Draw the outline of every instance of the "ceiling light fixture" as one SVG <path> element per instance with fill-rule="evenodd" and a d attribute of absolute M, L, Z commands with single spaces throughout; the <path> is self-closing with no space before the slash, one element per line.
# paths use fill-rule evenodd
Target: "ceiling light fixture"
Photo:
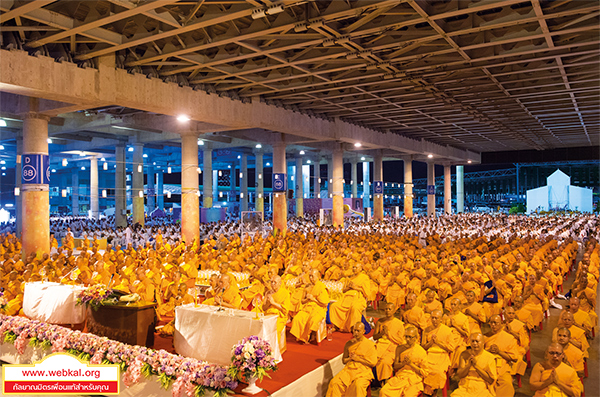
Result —
<path fill-rule="evenodd" d="M 189 116 L 181 114 L 182 115 L 178 115 L 176 119 L 180 122 L 186 122 L 192 120 L 189 117 Z"/>

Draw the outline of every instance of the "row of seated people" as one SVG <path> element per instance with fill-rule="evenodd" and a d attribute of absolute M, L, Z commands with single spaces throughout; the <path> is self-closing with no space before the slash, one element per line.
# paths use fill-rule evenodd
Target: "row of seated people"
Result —
<path fill-rule="evenodd" d="M 479 332 L 472 333 L 466 338 L 462 337 L 451 324 L 441 310 L 435 310 L 431 315 L 431 325 L 422 332 L 414 326 L 405 324 L 394 315 L 393 304 L 384 303 L 385 315 L 377 322 L 372 341 L 366 338 L 364 325 L 361 321 L 352 326 L 353 338 L 346 344 L 343 357 L 344 368 L 330 383 L 326 397 L 349 396 L 366 396 L 368 387 L 375 383 L 384 384 L 379 393 L 381 397 L 403 396 L 408 397 L 421 395 L 436 396 L 438 390 L 446 387 L 453 372 L 458 379 L 458 388 L 452 392 L 451 397 L 471 397 L 514 396 L 513 376 L 521 376 L 525 374 L 526 365 L 523 359 L 529 348 L 529 336 L 525 324 L 516 319 L 514 308 L 509 306 L 504 311 L 504 320 L 498 315 L 493 315 L 489 322 L 490 331 L 484 335 Z M 579 349 L 580 342 L 571 337 L 571 327 L 568 320 L 565 325 L 559 325 L 553 332 L 553 340 L 547 353 L 547 361 L 534 365 L 530 379 L 530 387 L 536 396 L 558 397 L 579 396 L 583 389 L 580 378 L 584 376 L 584 353 Z M 556 353 L 560 353 L 559 361 L 551 361 Z M 573 316 L 567 312 L 565 319 Z"/>

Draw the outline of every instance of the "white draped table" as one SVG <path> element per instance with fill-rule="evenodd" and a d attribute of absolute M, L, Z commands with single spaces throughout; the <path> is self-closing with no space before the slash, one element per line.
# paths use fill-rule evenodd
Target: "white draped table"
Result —
<path fill-rule="evenodd" d="M 283 360 L 277 340 L 277 315 L 268 315 L 256 320 L 256 313 L 241 310 L 227 309 L 217 312 L 218 307 L 214 306 L 188 304 L 183 306 L 175 307 L 175 321 L 174 344 L 175 349 L 178 354 L 223 365 L 229 365 L 231 361 L 231 355 L 232 347 L 245 337 L 255 335 L 269 342 L 273 350 L 273 355 L 277 363 Z"/>
<path fill-rule="evenodd" d="M 65 285 L 53 282 L 31 282 L 25 284 L 23 302 L 23 312 L 28 318 L 54 324 L 76 324 L 83 323 L 85 319 L 86 309 L 85 305 L 76 305 L 77 294 L 86 288 L 82 286 L 77 286 Z"/>

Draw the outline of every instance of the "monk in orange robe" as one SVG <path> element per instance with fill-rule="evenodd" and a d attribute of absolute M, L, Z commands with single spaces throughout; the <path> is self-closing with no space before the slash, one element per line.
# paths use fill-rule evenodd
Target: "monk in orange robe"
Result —
<path fill-rule="evenodd" d="M 319 328 L 321 323 L 325 318 L 327 305 L 329 302 L 329 294 L 324 284 L 320 279 L 320 272 L 316 269 L 312 269 L 309 274 L 309 279 L 310 283 L 306 290 L 301 302 L 301 308 L 293 318 L 290 333 L 296 337 L 300 341 L 307 343 L 310 341 L 311 337 Z"/>
<path fill-rule="evenodd" d="M 451 395 L 451 397 L 496 397 L 494 385 L 497 378 L 496 356 L 484 349 L 484 336 L 480 333 L 470 335 L 470 342 L 471 349 L 462 353 L 460 357 L 458 369 L 456 375 L 459 379 L 458 387 Z"/>
<path fill-rule="evenodd" d="M 496 357 L 497 369 L 497 380 L 496 391 L 497 395 L 502 396 L 510 397 L 514 396 L 514 388 L 512 384 L 512 364 L 521 359 L 517 341 L 512 335 L 503 330 L 504 326 L 500 315 L 493 315 L 489 323 L 491 330 L 486 336 L 484 348 Z"/>
<path fill-rule="evenodd" d="M 563 362 L 564 354 L 562 346 L 557 343 L 552 343 L 546 350 L 546 358 L 544 362 L 537 363 L 533 368 L 530 378 L 530 389 L 535 392 L 534 397 L 569 397 L 573 396 L 580 397 L 583 387 L 575 370 Z"/>
<path fill-rule="evenodd" d="M 385 316 L 380 319 L 375 325 L 373 338 L 376 342 L 377 355 L 378 359 L 375 369 L 378 382 L 382 381 L 390 378 L 393 374 L 393 366 L 397 346 L 404 344 L 404 335 L 405 331 L 403 322 L 394 316 L 395 310 L 395 305 L 386 301 L 383 305 Z"/>
<path fill-rule="evenodd" d="M 424 381 L 425 388 L 424 392 L 428 395 L 437 395 L 436 390 L 443 388 L 446 381 L 446 374 L 451 364 L 451 354 L 457 347 L 460 342 L 460 338 L 455 330 L 442 323 L 443 312 L 440 310 L 436 310 L 431 313 L 430 320 L 432 325 L 424 330 L 422 346 L 427 352 L 429 367 L 429 372 Z"/>
<path fill-rule="evenodd" d="M 366 308 L 366 297 L 370 295 L 370 280 L 367 274 L 362 271 L 362 265 L 356 262 L 353 267 L 354 273 L 354 277 L 350 279 L 344 290 L 344 294 L 340 300 L 331 304 L 329 308 L 329 316 L 331 323 L 344 332 L 349 332 L 353 324 L 360 322 L 363 312 Z"/>

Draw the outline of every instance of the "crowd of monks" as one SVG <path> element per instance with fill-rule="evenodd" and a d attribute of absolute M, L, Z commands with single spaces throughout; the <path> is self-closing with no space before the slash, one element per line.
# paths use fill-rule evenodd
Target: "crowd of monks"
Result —
<path fill-rule="evenodd" d="M 164 241 L 159 232 L 143 247 L 110 245 L 102 252 L 93 238 L 84 242 L 85 250 L 75 254 L 68 238 L 63 246 L 52 240 L 53 255 L 20 257 L 21 244 L 14 235 L 0 235 L 0 285 L 8 302 L 5 314 L 21 315 L 24 282 L 47 280 L 69 284 L 104 284 L 122 292 L 139 294 L 143 301 L 156 302 L 158 318 L 172 318 L 176 306 L 194 302 L 278 315 L 277 332 L 285 341 L 286 324 L 299 343 L 313 342 L 326 322 L 335 330 L 354 334 L 344 349 L 344 369 L 331 381 L 327 396 L 365 396 L 370 385 L 381 387 L 380 396 L 400 396 L 434 395 L 445 386 L 449 375 L 460 380 L 452 396 L 514 396 L 513 376 L 526 374 L 531 331 L 537 331 L 561 290 L 565 275 L 578 264 L 567 306 L 560 314 L 559 325 L 554 331 L 546 362 L 534 365 L 530 383 L 537 396 L 578 396 L 582 388 L 580 381 L 593 329 L 597 328 L 596 299 L 599 271 L 598 217 L 538 218 L 543 227 L 527 234 L 524 230 L 535 226 L 530 218 L 522 227 L 508 217 L 502 219 L 509 231 L 493 226 L 493 232 L 485 232 L 488 216 L 457 215 L 436 220 L 417 219 L 377 223 L 371 230 L 362 227 L 344 231 L 325 227 L 302 228 L 283 234 L 242 238 L 236 234 L 209 236 L 203 242 Z M 384 314 L 374 326 L 373 341 L 364 337 L 366 306 L 378 306 Z M 213 270 L 208 289 L 200 297 L 195 290 L 199 270 Z M 250 274 L 248 285 L 238 286 L 234 273 Z M 328 289 L 329 281 L 342 284 L 342 292 Z M 413 233 L 421 223 L 428 233 Z M 560 365 L 552 361 L 560 350 Z M 582 261 L 576 264 L 574 259 L 582 252 Z M 436 233 L 435 222 L 445 225 Z M 560 239 L 548 231 L 560 233 Z M 463 232 L 451 228 L 452 223 Z"/>

